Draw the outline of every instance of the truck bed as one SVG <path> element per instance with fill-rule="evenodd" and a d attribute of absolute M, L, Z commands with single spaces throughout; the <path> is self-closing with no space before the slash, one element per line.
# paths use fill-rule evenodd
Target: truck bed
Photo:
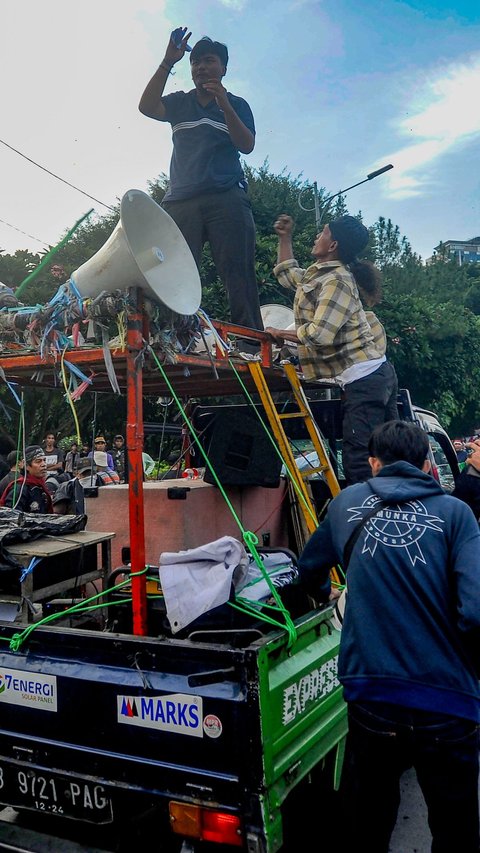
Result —
<path fill-rule="evenodd" d="M 171 839 L 169 803 L 190 801 L 242 817 L 241 836 L 249 850 L 270 851 L 280 849 L 282 841 L 281 805 L 290 792 L 344 736 L 346 729 L 345 709 L 336 672 L 339 635 L 330 625 L 331 606 L 296 620 L 297 638 L 289 649 L 286 631 L 275 630 L 262 634 L 256 628 L 236 636 L 223 631 L 222 641 L 197 633 L 197 639 L 153 638 L 58 627 L 38 627 L 18 652 L 8 650 L 13 626 L 0 626 L 1 715 L 0 730 L 0 802 L 18 809 L 47 813 L 121 830 L 127 839 L 135 826 L 153 815 L 159 836 Z"/>

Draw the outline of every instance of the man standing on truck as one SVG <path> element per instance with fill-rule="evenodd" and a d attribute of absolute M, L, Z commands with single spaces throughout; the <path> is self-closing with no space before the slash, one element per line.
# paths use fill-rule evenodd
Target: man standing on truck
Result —
<path fill-rule="evenodd" d="M 345 215 L 329 223 L 317 236 L 312 251 L 315 262 L 306 270 L 300 269 L 293 255 L 292 241 L 293 219 L 283 213 L 274 224 L 279 240 L 277 265 L 273 271 L 282 287 L 296 291 L 293 304 L 296 330 L 281 330 L 268 326 L 266 330 L 280 347 L 286 341 L 297 342 L 299 359 L 305 379 L 336 379 L 343 392 L 342 457 L 345 476 L 348 484 L 364 481 L 370 477 L 368 458 L 368 441 L 373 429 L 385 421 L 398 417 L 397 405 L 398 383 L 394 367 L 385 357 L 386 340 L 383 329 L 373 313 L 376 324 L 374 333 L 367 319 L 358 290 L 373 295 L 378 287 L 379 272 L 370 262 L 358 260 L 357 255 L 366 248 L 369 238 L 368 230 L 357 218 Z"/>
<path fill-rule="evenodd" d="M 387 853 L 400 801 L 399 779 L 405 770 L 413 766 L 426 800 L 434 853 L 479 853 L 478 756 L 480 629 L 480 532 L 472 512 L 465 504 L 446 493 L 430 474 L 428 434 L 415 425 L 399 420 L 380 425 L 372 434 L 369 445 L 372 479 L 344 490 L 330 502 L 325 521 L 314 531 L 299 560 L 300 583 L 316 600 L 328 600 L 330 567 L 341 562 L 347 571 L 348 593 L 341 636 L 338 673 L 348 707 L 349 730 L 342 783 L 345 813 L 342 829 L 346 852 L 362 848 L 372 853 Z"/>
<path fill-rule="evenodd" d="M 232 323 L 263 330 L 255 270 L 255 227 L 240 155 L 252 153 L 255 143 L 255 126 L 252 111 L 245 100 L 228 92 L 222 82 L 227 70 L 228 52 L 226 45 L 204 36 L 191 49 L 187 43 L 191 33 L 185 28 L 178 28 L 171 33 L 163 59 L 141 96 L 138 110 L 148 117 L 171 124 L 173 143 L 169 187 L 161 204 L 181 230 L 199 266 L 204 243 L 208 241 L 219 276 L 227 292 Z M 174 65 L 182 59 L 186 51 L 190 51 L 190 63 L 194 89 L 188 92 L 180 91 L 164 96 L 164 88 Z M 242 349 L 253 352 L 255 348 L 242 340 Z"/>
<path fill-rule="evenodd" d="M 42 447 L 38 445 L 31 445 L 25 448 L 24 462 L 26 473 L 9 483 L 0 499 L 0 506 L 10 507 L 23 512 L 36 513 L 53 513 L 53 507 L 51 495 L 45 485 L 47 473 L 47 467 L 45 453 Z"/>

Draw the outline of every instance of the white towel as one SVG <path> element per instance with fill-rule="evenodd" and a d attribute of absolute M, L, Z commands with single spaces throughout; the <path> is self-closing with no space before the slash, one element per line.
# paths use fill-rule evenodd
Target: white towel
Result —
<path fill-rule="evenodd" d="M 160 581 L 165 600 L 167 614 L 173 635 L 201 615 L 229 600 L 232 581 L 236 584 L 241 582 L 248 570 L 249 557 L 241 542 L 230 536 L 225 536 L 197 548 L 176 552 L 165 552 L 160 555 L 159 567 Z"/>

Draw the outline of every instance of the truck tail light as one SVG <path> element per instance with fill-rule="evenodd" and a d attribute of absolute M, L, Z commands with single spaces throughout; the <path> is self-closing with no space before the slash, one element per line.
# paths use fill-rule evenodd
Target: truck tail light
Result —
<path fill-rule="evenodd" d="M 170 821 L 172 829 L 175 833 L 205 841 L 231 845 L 241 847 L 243 843 L 240 818 L 235 815 L 191 804 L 173 801 L 169 801 L 169 808 Z"/>

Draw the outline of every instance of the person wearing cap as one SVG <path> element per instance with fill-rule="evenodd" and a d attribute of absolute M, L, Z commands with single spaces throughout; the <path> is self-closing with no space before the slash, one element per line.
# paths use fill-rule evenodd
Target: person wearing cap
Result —
<path fill-rule="evenodd" d="M 109 459 L 110 454 L 108 454 L 104 451 L 95 451 L 94 456 L 95 468 L 97 476 L 97 485 L 105 485 L 120 484 L 120 478 L 113 465 L 110 464 Z"/>
<path fill-rule="evenodd" d="M 187 42 L 191 35 L 186 28 L 177 28 L 171 35 L 162 61 L 142 94 L 139 105 L 140 112 L 150 118 L 169 123 L 172 127 L 173 153 L 171 158 L 169 187 L 161 204 L 181 230 L 199 266 L 204 242 L 209 242 L 217 272 L 227 292 L 232 323 L 263 330 L 255 268 L 255 226 L 240 157 L 253 151 L 255 143 L 255 126 L 252 112 L 246 100 L 227 91 L 223 84 L 229 58 L 227 46 L 204 35 L 191 49 Z M 163 96 L 164 88 L 174 65 L 181 59 L 190 50 L 190 65 L 194 88 L 188 92 L 179 91 Z M 248 352 L 248 344 L 242 342 L 242 347 Z"/>
<path fill-rule="evenodd" d="M 312 250 L 315 261 L 307 270 L 300 269 L 293 255 L 292 241 L 293 221 L 289 215 L 281 214 L 273 226 L 278 236 L 278 262 L 273 272 L 282 286 L 295 291 L 294 304 L 295 330 L 265 329 L 280 347 L 287 341 L 297 342 L 300 365 L 306 380 L 336 379 L 343 391 L 342 458 L 347 485 L 369 479 L 368 442 L 373 429 L 380 424 L 398 417 L 397 402 L 398 382 L 394 368 L 386 358 L 386 340 L 383 328 L 373 313 L 378 325 L 373 332 L 365 314 L 359 290 L 374 294 L 380 272 L 370 262 L 358 260 L 357 255 L 366 249 L 369 237 L 368 230 L 357 218 L 347 215 L 332 221 L 317 235 Z"/>
<path fill-rule="evenodd" d="M 106 441 L 103 435 L 100 435 L 95 438 L 94 443 L 94 449 L 88 453 L 88 458 L 93 459 L 96 464 L 102 464 L 97 461 L 96 453 L 105 454 L 107 461 L 103 464 L 114 471 L 115 469 L 114 462 L 112 456 L 106 449 Z M 103 455 L 101 458 L 103 459 Z"/>
<path fill-rule="evenodd" d="M 96 472 L 96 467 L 92 458 L 80 457 L 75 464 L 74 475 L 80 482 L 83 487 L 88 487 L 97 485 Z"/>
<path fill-rule="evenodd" d="M 53 507 L 51 495 L 45 485 L 47 471 L 45 453 L 42 447 L 38 445 L 31 445 L 26 447 L 24 456 L 25 474 L 8 484 L 0 499 L 0 506 L 5 506 L 24 512 L 43 514 L 48 513 L 53 513 Z"/>

